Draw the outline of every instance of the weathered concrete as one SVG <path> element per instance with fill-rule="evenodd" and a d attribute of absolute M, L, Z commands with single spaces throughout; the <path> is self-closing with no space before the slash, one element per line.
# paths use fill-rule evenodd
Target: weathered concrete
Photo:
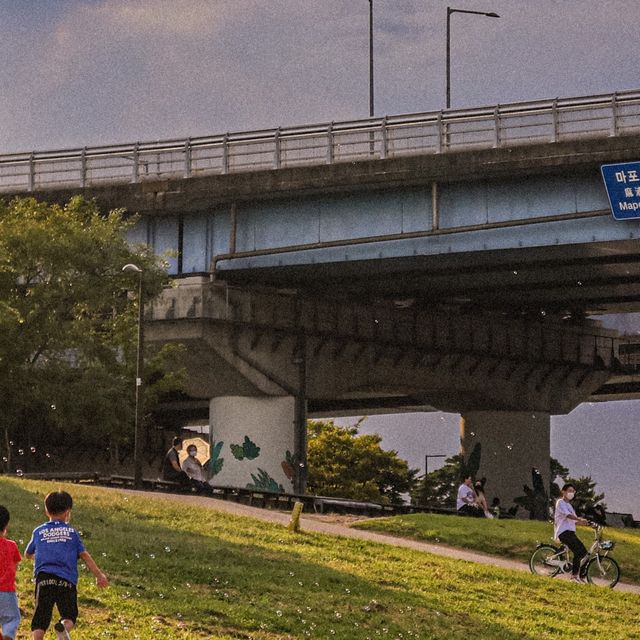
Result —
<path fill-rule="evenodd" d="M 462 413 L 461 426 L 461 451 L 467 460 L 476 445 L 481 447 L 480 465 L 476 478 L 487 477 L 487 483 L 485 491 L 490 506 L 493 497 L 499 497 L 502 508 L 509 508 L 516 497 L 525 495 L 524 484 L 532 489 L 532 468 L 539 472 L 544 487 L 550 487 L 550 418 L 549 413 L 516 411 L 472 411 Z"/>
<path fill-rule="evenodd" d="M 252 474 L 274 479 L 276 485 L 288 486 L 291 482 L 283 465 L 304 459 L 304 447 L 295 441 L 295 397 L 301 393 L 311 406 L 337 400 L 375 407 L 387 397 L 417 408 L 463 412 L 467 426 L 463 433 L 463 450 L 467 455 L 476 441 L 483 442 L 483 457 L 479 474 L 490 478 L 489 495 L 499 495 L 505 507 L 521 492 L 522 484 L 531 484 L 531 466 L 539 468 L 547 485 L 549 464 L 549 413 L 567 413 L 602 385 L 617 366 L 615 336 L 592 321 L 571 325 L 542 320 L 503 319 L 496 315 L 453 315 L 399 307 L 384 301 L 337 306 L 330 300 L 272 290 L 235 290 L 196 277 L 168 290 L 148 312 L 146 334 L 149 340 L 188 342 L 184 363 L 189 373 L 188 394 L 211 402 L 212 441 L 241 445 L 245 436 L 262 448 L 259 461 L 234 460 L 226 446 L 219 484 L 256 484 Z M 304 381 L 300 379 L 300 362 L 304 362 Z"/>
<path fill-rule="evenodd" d="M 293 492 L 297 461 L 294 467 L 295 449 L 295 399 L 291 397 L 226 397 L 212 397 L 210 408 L 211 445 L 219 454 L 218 460 L 224 460 L 215 476 L 215 485 L 239 487 L 253 486 L 257 490 L 269 490 L 289 493 Z"/>

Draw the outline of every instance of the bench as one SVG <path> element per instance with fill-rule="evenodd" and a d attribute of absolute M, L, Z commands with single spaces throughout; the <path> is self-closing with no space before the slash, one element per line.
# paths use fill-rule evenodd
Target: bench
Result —
<path fill-rule="evenodd" d="M 42 472 L 26 473 L 22 474 L 22 477 L 35 480 L 56 480 L 67 481 L 77 483 L 97 483 L 101 480 L 99 473 L 95 472 L 60 472 L 53 471 L 49 472 Z"/>
<path fill-rule="evenodd" d="M 179 483 L 158 478 L 142 478 L 142 488 L 157 491 L 189 491 L 190 489 L 184 487 Z M 116 486 L 126 488 L 133 488 L 135 485 L 135 480 L 133 476 L 123 475 L 112 475 L 102 479 L 102 483 L 112 486 Z"/>

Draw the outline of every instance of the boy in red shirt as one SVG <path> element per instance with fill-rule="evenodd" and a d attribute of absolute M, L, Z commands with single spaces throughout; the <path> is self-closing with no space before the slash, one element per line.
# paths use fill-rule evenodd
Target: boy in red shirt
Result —
<path fill-rule="evenodd" d="M 6 538 L 7 528 L 10 518 L 10 514 L 6 507 L 0 505 L 0 623 L 2 630 L 0 634 L 0 640 L 14 640 L 21 620 L 20 612 L 16 592 L 16 570 L 18 564 L 22 559 L 17 546 L 15 542 Z"/>

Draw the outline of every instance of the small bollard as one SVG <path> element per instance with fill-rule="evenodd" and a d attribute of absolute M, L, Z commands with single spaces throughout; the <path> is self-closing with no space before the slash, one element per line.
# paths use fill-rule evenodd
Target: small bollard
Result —
<path fill-rule="evenodd" d="M 294 503 L 290 522 L 288 526 L 288 529 L 293 532 L 300 532 L 300 517 L 303 507 L 303 503 L 299 501 Z"/>

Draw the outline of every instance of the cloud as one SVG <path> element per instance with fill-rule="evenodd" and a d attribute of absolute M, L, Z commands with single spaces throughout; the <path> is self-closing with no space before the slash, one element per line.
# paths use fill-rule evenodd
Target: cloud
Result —
<path fill-rule="evenodd" d="M 368 112 L 368 2 L 364 0 L 69 0 L 54 3 L 24 2 L 0 21 L 0 54 L 6 63 L 0 68 L 0 81 L 5 89 L 0 100 L 0 148 L 15 150 L 197 135 L 364 117 Z M 492 0 L 490 8 L 503 16 L 499 21 L 475 16 L 457 16 L 452 26 L 452 92 L 454 105 L 475 105 L 630 88 L 637 83 L 633 26 L 619 17 L 633 14 L 635 0 L 595 1 L 572 3 L 544 0 L 532 3 Z M 446 4 L 444 0 L 376 0 L 374 16 L 376 111 L 380 115 L 441 108 L 444 101 L 444 60 Z M 475 0 L 458 0 L 460 8 L 477 8 Z"/>

